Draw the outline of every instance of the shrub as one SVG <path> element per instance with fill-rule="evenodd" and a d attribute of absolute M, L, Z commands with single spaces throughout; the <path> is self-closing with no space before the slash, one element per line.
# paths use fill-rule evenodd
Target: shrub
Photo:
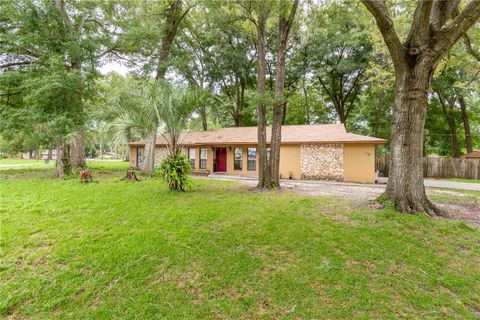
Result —
<path fill-rule="evenodd" d="M 182 154 L 179 154 L 175 156 L 169 156 L 162 161 L 160 168 L 163 177 L 167 182 L 171 190 L 180 191 L 185 191 L 185 189 L 191 185 L 191 181 L 188 175 L 191 171 L 191 168 L 188 160 L 186 156 Z"/>

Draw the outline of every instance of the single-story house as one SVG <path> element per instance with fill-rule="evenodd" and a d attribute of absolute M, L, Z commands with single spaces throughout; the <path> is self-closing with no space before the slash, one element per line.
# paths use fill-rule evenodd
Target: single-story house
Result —
<path fill-rule="evenodd" d="M 325 125 L 286 125 L 282 127 L 282 140 L 280 154 L 280 174 L 283 179 L 321 179 L 367 183 L 373 183 L 375 179 L 375 145 L 387 143 L 387 140 L 345 132 L 344 124 L 329 124 Z M 186 131 L 181 134 L 180 141 L 194 172 L 224 172 L 230 174 L 257 175 L 257 127 L 236 127 L 216 130 L 195 132 L 191 131 Z M 137 168 L 141 166 L 145 144 L 144 140 L 130 143 L 130 165 Z M 167 150 L 164 138 L 158 137 L 156 143 L 155 163 L 157 166 L 167 154 Z M 270 141 L 271 128 L 267 128 L 267 141 Z"/>

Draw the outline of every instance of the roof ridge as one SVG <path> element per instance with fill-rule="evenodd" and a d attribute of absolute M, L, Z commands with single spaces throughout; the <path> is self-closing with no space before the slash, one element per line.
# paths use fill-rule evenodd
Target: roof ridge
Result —
<path fill-rule="evenodd" d="M 282 135 L 282 144 L 323 143 L 385 143 L 387 140 L 348 132 L 343 124 L 314 124 L 312 125 L 287 125 L 283 126 Z M 206 144 L 210 145 L 221 144 L 258 144 L 257 126 L 250 126 L 248 127 L 232 127 L 203 131 L 182 131 L 180 138 L 184 145 Z M 156 142 L 159 146 L 166 143 L 164 137 L 158 136 Z M 130 143 L 133 145 L 142 145 L 145 141 L 136 141 Z M 267 130 L 267 140 L 271 138 L 271 130 Z"/>

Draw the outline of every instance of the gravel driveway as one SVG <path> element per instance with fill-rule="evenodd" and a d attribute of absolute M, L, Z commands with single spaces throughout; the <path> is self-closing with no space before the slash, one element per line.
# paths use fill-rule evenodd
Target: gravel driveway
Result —
<path fill-rule="evenodd" d="M 325 181 L 303 180 L 282 180 L 281 183 L 283 188 L 301 191 L 309 194 L 313 196 L 325 195 L 346 197 L 356 199 L 372 200 L 384 192 L 386 185 L 386 178 L 380 178 L 380 184 L 364 184 L 345 182 Z M 454 190 L 436 189 L 437 188 L 442 188 L 463 190 L 480 191 L 480 184 L 455 182 L 438 180 L 425 179 L 425 184 L 429 193 L 456 195 L 462 196 L 463 194 Z M 222 174 L 210 174 L 207 179 L 222 180 L 230 180 L 239 181 L 250 186 L 254 186 L 258 183 L 256 177 L 230 175 Z"/>
<path fill-rule="evenodd" d="M 313 196 L 336 196 L 349 199 L 358 204 L 368 204 L 385 191 L 385 180 L 380 180 L 381 184 L 363 184 L 344 182 L 303 180 L 281 180 L 282 188 L 306 194 Z M 425 184 L 427 187 L 427 194 L 432 195 L 444 195 L 449 196 L 455 200 L 436 202 L 437 205 L 446 211 L 451 219 L 467 221 L 475 226 L 480 226 L 480 198 L 476 199 L 466 198 L 466 194 L 461 190 L 474 191 L 480 191 L 480 184 L 470 183 L 465 183 L 426 179 Z M 254 177 L 219 174 L 210 174 L 206 179 L 237 181 L 252 188 L 257 185 L 257 179 Z"/>

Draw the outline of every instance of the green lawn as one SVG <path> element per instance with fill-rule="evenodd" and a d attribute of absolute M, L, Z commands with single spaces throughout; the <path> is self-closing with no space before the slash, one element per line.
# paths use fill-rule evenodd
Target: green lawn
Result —
<path fill-rule="evenodd" d="M 0 159 L 0 165 L 18 165 L 16 166 L 0 166 L 0 170 L 4 171 L 7 170 L 41 169 L 47 169 L 55 167 L 55 160 L 50 160 L 48 164 L 44 164 L 44 160 L 20 159 Z M 126 169 L 130 166 L 128 162 L 121 161 L 101 160 L 87 160 L 87 165 L 94 168 L 117 169 Z"/>
<path fill-rule="evenodd" d="M 14 319 L 48 319 L 52 318 L 81 319 L 321 319 L 451 318 L 477 319 L 480 315 L 480 231 L 462 222 L 429 219 L 422 216 L 399 215 L 389 209 L 379 210 L 352 204 L 345 199 L 304 197 L 290 192 L 256 193 L 234 183 L 196 179 L 191 192 L 175 193 L 166 189 L 163 181 L 143 178 L 139 183 L 120 182 L 126 167 L 110 170 L 105 163 L 91 165 L 97 183 L 82 185 L 75 179 L 57 181 L 50 178 L 53 169 L 1 171 L 1 206 L 0 315 Z"/>
<path fill-rule="evenodd" d="M 475 183 L 480 183 L 480 180 L 476 179 L 470 179 L 454 178 L 449 178 L 447 179 L 440 179 L 442 180 L 456 182 Z"/>
<path fill-rule="evenodd" d="M 21 159 L 0 159 L 0 165 L 16 165 L 14 166 L 0 166 L 0 171 L 11 170 L 34 169 L 42 169 L 53 168 L 55 165 L 55 161 L 50 160 L 49 164 L 45 164 L 43 160 Z"/>
<path fill-rule="evenodd" d="M 37 160 L 39 161 L 32 159 L 10 159 L 4 158 L 6 159 L 0 159 L 0 164 L 28 164 L 43 163 L 43 160 Z"/>

